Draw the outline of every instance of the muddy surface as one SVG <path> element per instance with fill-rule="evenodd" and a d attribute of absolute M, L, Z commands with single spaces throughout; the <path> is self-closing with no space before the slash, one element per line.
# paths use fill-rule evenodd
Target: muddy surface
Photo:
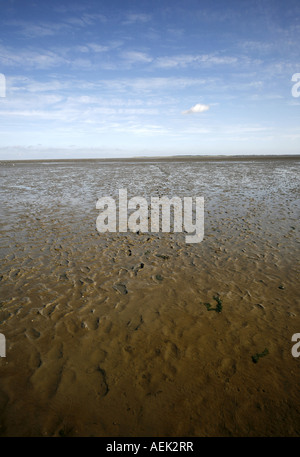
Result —
<path fill-rule="evenodd" d="M 111 162 L 95 161 L 1 162 L 1 232 L 0 331 L 6 337 L 6 358 L 0 358 L 0 436 L 300 436 L 300 359 L 292 356 L 292 334 L 300 332 L 299 270 L 300 160 L 292 158 L 288 160 L 143 161 Z M 128 189 L 128 197 L 142 196 L 149 200 L 154 196 L 204 196 L 205 228 L 203 242 L 187 245 L 184 233 L 100 233 L 96 230 L 97 200 L 103 196 L 117 197 L 121 188 Z M 253 357 L 262 354 L 255 363 Z"/>

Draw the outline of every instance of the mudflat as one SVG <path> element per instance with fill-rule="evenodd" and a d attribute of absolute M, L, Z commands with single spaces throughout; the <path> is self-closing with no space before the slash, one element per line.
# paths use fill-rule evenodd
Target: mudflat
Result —
<path fill-rule="evenodd" d="M 292 355 L 292 335 L 300 332 L 299 270 L 300 157 L 254 158 L 242 159 L 238 158 L 169 159 L 13 162 L 2 162 L 0 166 L 1 186 L 1 232 L 0 331 L 6 338 L 6 357 L 0 358 L 0 436 L 186 436 L 300 436 L 300 394 L 299 389 L 300 359 Z M 200 243 L 186 244 L 184 233 L 100 233 L 96 230 L 97 200 L 103 196 L 117 197 L 119 189 L 128 189 L 128 197 L 143 196 L 149 200 L 154 196 L 204 196 L 204 240 Z"/>

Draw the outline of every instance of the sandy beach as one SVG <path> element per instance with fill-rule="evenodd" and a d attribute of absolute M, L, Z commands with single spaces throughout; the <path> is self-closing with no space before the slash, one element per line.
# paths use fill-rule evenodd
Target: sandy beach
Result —
<path fill-rule="evenodd" d="M 1 232 L 0 331 L 6 338 L 6 357 L 0 358 L 0 436 L 129 436 L 133 437 L 256 436 L 300 436 L 300 359 L 292 356 L 292 335 L 300 332 L 299 270 L 300 251 L 299 221 L 300 213 L 300 156 L 285 158 L 221 158 L 194 160 L 190 158 L 137 160 L 2 162 L 0 167 L 1 183 Z M 99 233 L 96 229 L 97 199 L 104 195 L 115 197 L 120 188 L 127 188 L 130 196 L 203 196 L 205 203 L 204 240 L 198 244 L 187 244 L 183 233 Z"/>

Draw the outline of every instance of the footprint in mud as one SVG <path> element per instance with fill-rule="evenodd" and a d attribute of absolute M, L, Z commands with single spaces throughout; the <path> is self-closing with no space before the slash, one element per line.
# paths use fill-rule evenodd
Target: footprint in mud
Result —
<path fill-rule="evenodd" d="M 80 326 L 78 321 L 74 319 L 68 319 L 65 323 L 66 331 L 73 336 L 77 334 L 80 329 Z"/>
<path fill-rule="evenodd" d="M 87 368 L 84 370 L 66 367 L 63 371 L 57 392 L 59 395 L 68 396 L 70 393 L 70 388 L 72 385 L 72 396 L 80 398 L 86 396 L 89 398 L 97 396 L 104 397 L 109 393 L 109 387 L 108 385 L 106 371 L 98 365 L 96 366 Z"/>
<path fill-rule="evenodd" d="M 165 347 L 164 354 L 166 360 L 171 359 L 176 359 L 176 360 L 180 359 L 181 355 L 181 353 L 177 346 L 177 345 L 170 341 L 166 341 L 165 343 Z"/>
<path fill-rule="evenodd" d="M 111 321 L 107 321 L 105 322 L 104 322 L 104 326 L 103 331 L 108 334 L 111 332 L 112 328 L 113 325 Z M 102 320 L 104 321 L 104 319 Z"/>
<path fill-rule="evenodd" d="M 113 287 L 116 291 L 123 295 L 125 295 L 129 292 L 128 291 L 125 284 L 121 283 L 117 283 L 119 284 L 115 284 Z"/>
<path fill-rule="evenodd" d="M 27 337 L 31 340 L 34 340 L 40 337 L 40 332 L 38 331 L 34 328 L 31 328 L 27 329 L 25 333 Z"/>
<path fill-rule="evenodd" d="M 69 278 L 66 273 L 64 273 L 60 275 L 59 278 L 61 280 L 69 280 Z"/>
<path fill-rule="evenodd" d="M 152 376 L 151 373 L 147 372 L 144 372 L 138 376 L 138 382 L 140 386 L 144 389 L 149 389 L 149 387 L 151 383 Z"/>
<path fill-rule="evenodd" d="M 33 348 L 32 347 L 28 363 L 29 368 L 34 370 L 38 368 L 42 365 L 41 355 L 40 353 L 37 349 Z"/>
<path fill-rule="evenodd" d="M 134 329 L 136 332 L 141 326 L 144 322 L 142 315 L 141 314 L 140 319 L 138 324 Z"/>
<path fill-rule="evenodd" d="M 224 375 L 229 378 L 233 376 L 236 372 L 236 364 L 234 360 L 235 359 L 228 358 L 224 358 L 220 364 L 220 372 Z"/>
<path fill-rule="evenodd" d="M 96 370 L 95 371 L 95 375 L 93 376 L 97 376 L 97 394 L 103 397 L 107 395 L 109 392 L 109 388 L 107 380 L 107 376 L 105 370 L 98 366 Z M 99 378 L 99 374 L 100 376 L 100 381 Z"/>
<path fill-rule="evenodd" d="M 50 304 L 45 305 L 41 311 L 41 313 L 43 316 L 50 317 L 52 315 L 55 310 L 57 305 L 49 303 Z"/>
<path fill-rule="evenodd" d="M 137 275 L 138 271 L 144 268 L 144 263 L 140 263 L 140 264 L 134 267 L 134 265 L 132 268 L 134 272 L 135 275 Z"/>
<path fill-rule="evenodd" d="M 83 279 L 84 282 L 88 284 L 93 284 L 94 282 L 91 278 L 87 277 Z"/>
<path fill-rule="evenodd" d="M 87 277 L 83 278 L 80 278 L 78 281 L 79 285 L 82 286 L 86 286 L 90 284 L 93 284 L 94 282 L 91 278 Z"/>
<path fill-rule="evenodd" d="M 129 345 L 122 348 L 122 352 L 123 358 L 126 363 L 130 363 L 131 360 L 132 362 L 132 357 L 134 354 L 134 348 L 131 346 Z"/>
<path fill-rule="evenodd" d="M 169 256 L 167 255 L 160 254 L 156 254 L 156 257 L 161 258 L 164 260 L 170 259 L 169 258 Z"/>
<path fill-rule="evenodd" d="M 96 317 L 93 322 L 91 327 L 93 330 L 97 330 L 99 328 L 100 322 L 100 318 L 98 317 Z"/>
<path fill-rule="evenodd" d="M 39 395 L 45 399 L 51 398 L 55 395 L 60 384 L 62 374 L 63 366 L 62 361 L 49 360 L 47 363 L 43 363 L 43 360 L 40 360 L 39 366 L 34 372 L 30 379 L 30 383 L 33 388 Z"/>
<path fill-rule="evenodd" d="M 164 366 L 163 375 L 165 379 L 170 381 L 173 382 L 175 377 L 177 373 L 177 370 L 176 365 L 181 356 L 181 353 L 177 345 L 172 342 L 168 340 L 166 340 L 164 346 L 161 350 L 161 352 L 162 356 L 165 361 Z"/>
<path fill-rule="evenodd" d="M 18 276 L 21 270 L 19 269 L 13 269 L 15 270 L 11 270 L 10 274 L 12 275 L 10 276 L 14 278 Z"/>

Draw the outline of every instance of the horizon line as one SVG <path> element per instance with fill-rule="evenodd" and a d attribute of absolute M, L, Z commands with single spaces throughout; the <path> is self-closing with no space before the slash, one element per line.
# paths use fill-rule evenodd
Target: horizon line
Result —
<path fill-rule="evenodd" d="M 119 161 L 123 162 L 138 161 L 145 162 L 151 160 L 159 160 L 157 161 L 166 160 L 193 160 L 197 161 L 206 160 L 250 160 L 273 159 L 279 160 L 288 159 L 300 159 L 300 154 L 227 154 L 205 155 L 179 155 L 138 156 L 118 157 L 101 157 L 97 158 L 93 157 L 87 158 L 57 158 L 23 159 L 0 159 L 0 164 L 8 162 L 64 162 L 68 161 L 85 162 L 89 161 L 93 162 L 97 161 L 104 162 L 114 161 L 115 162 Z"/>

